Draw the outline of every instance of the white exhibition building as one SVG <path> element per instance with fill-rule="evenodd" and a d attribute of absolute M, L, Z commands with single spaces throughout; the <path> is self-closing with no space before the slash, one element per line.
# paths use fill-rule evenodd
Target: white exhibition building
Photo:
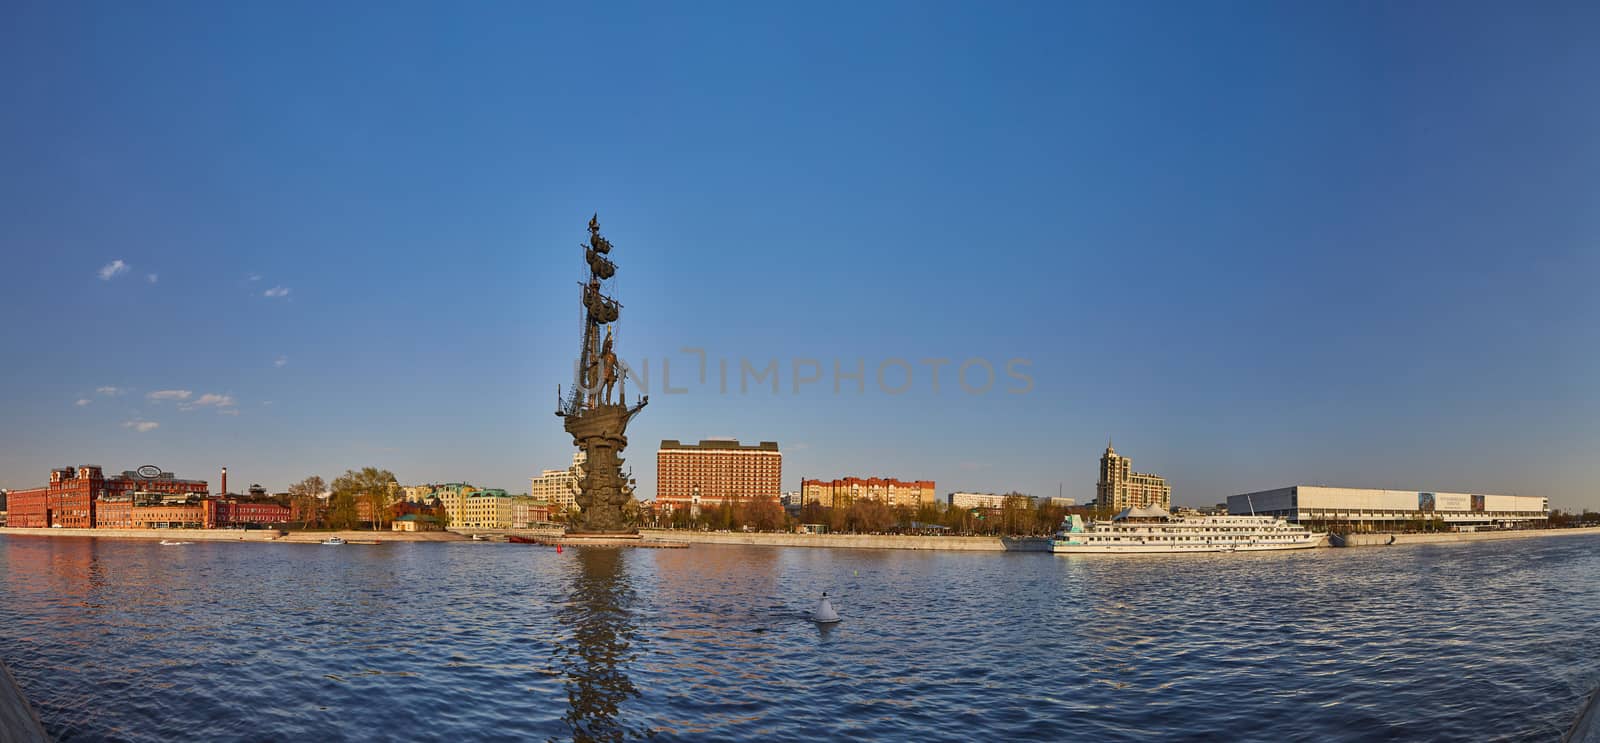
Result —
<path fill-rule="evenodd" d="M 1546 520 L 1550 514 L 1546 497 L 1376 489 L 1365 489 L 1299 485 L 1230 496 L 1227 503 L 1228 513 L 1236 515 L 1273 515 L 1294 523 L 1324 525 L 1347 524 L 1358 530 L 1377 530 L 1398 527 L 1408 522 L 1442 520 L 1447 526 L 1470 530 L 1481 528 L 1512 528 Z"/>

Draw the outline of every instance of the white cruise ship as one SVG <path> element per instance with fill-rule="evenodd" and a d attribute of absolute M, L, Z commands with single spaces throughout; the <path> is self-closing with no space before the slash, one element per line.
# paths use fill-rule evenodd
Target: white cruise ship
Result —
<path fill-rule="evenodd" d="M 1086 527 L 1079 515 L 1069 515 L 1051 542 L 1051 552 L 1069 554 L 1096 553 L 1172 553 L 1258 551 L 1314 548 L 1322 543 L 1327 534 L 1314 533 L 1302 526 L 1269 516 L 1214 516 L 1194 518 L 1174 518 L 1161 508 L 1126 509 L 1109 521 L 1098 521 Z"/>

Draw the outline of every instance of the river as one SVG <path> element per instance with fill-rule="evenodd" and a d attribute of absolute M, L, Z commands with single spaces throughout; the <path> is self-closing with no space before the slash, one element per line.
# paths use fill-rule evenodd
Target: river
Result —
<path fill-rule="evenodd" d="M 274 740 L 842 740 L 1469 740 L 1544 741 L 1559 736 L 1600 674 L 1600 537 L 1164 557 L 849 550 L 702 545 L 676 550 L 554 549 L 511 544 L 437 543 L 331 546 L 218 542 L 165 547 L 151 541 L 0 536 L 0 652 L 59 741 Z M 822 590 L 835 597 L 844 622 L 821 628 L 804 617 Z"/>

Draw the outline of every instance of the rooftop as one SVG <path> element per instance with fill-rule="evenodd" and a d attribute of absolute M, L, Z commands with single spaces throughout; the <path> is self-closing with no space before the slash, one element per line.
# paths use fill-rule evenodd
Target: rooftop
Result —
<path fill-rule="evenodd" d="M 758 444 L 746 445 L 741 444 L 737 439 L 703 439 L 697 444 L 684 444 L 677 440 L 662 440 L 660 449 L 687 449 L 710 450 L 727 449 L 742 450 L 779 451 L 778 444 L 774 441 L 763 441 Z"/>

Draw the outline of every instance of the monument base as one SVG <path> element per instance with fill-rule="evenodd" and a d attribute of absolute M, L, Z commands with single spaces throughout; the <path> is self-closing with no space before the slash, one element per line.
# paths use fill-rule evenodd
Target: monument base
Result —
<path fill-rule="evenodd" d="M 595 539 L 614 540 L 642 540 L 642 535 L 638 532 L 597 532 L 575 531 L 565 531 L 560 538 L 575 540 Z"/>
<path fill-rule="evenodd" d="M 626 547 L 649 548 L 687 548 L 691 543 L 653 539 L 646 540 L 640 533 L 571 532 L 558 535 L 534 537 L 530 541 L 550 546 Z"/>

